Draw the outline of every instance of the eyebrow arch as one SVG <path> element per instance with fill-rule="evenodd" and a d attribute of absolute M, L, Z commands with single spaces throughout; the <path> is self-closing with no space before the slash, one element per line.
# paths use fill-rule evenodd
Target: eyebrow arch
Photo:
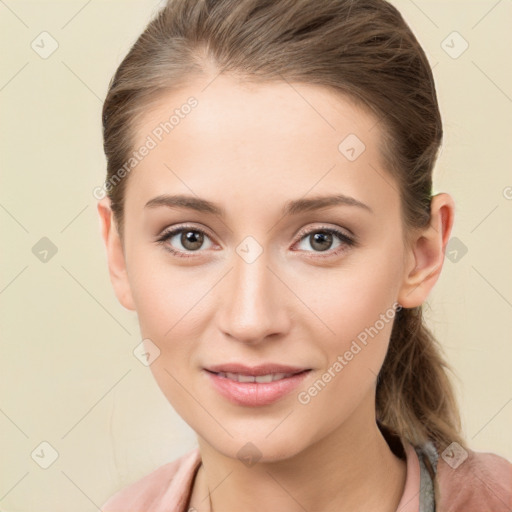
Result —
<path fill-rule="evenodd" d="M 294 200 L 288 201 L 284 206 L 281 213 L 283 217 L 288 216 L 296 215 L 303 212 L 318 210 L 340 205 L 353 206 L 363 209 L 371 213 L 375 212 L 367 205 L 352 197 L 341 194 L 327 196 L 316 196 L 311 198 Z M 224 209 L 218 205 L 208 200 L 192 196 L 184 195 L 175 195 L 163 194 L 153 198 L 146 203 L 145 208 L 155 208 L 163 206 L 170 208 L 184 208 L 215 215 L 225 218 L 226 214 Z"/>

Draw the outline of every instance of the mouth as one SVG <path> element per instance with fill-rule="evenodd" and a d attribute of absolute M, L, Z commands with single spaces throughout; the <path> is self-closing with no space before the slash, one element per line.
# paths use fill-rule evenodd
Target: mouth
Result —
<path fill-rule="evenodd" d="M 253 407 L 257 406 L 268 405 L 283 398 L 299 385 L 313 369 L 270 364 L 251 367 L 235 364 L 228 364 L 204 368 L 205 372 L 216 391 L 231 402 L 240 405 Z"/>
<path fill-rule="evenodd" d="M 282 374 L 287 375 L 293 375 L 305 371 L 310 370 L 310 368 L 296 366 L 284 365 L 276 363 L 266 363 L 253 366 L 249 366 L 238 363 L 224 363 L 226 364 L 213 365 L 204 368 L 205 370 L 213 373 L 232 374 L 254 377 L 272 375 L 278 375 Z"/>
<path fill-rule="evenodd" d="M 225 372 L 209 372 L 221 377 L 226 378 L 237 382 L 246 383 L 250 382 L 263 383 L 267 383 L 276 381 L 291 377 L 295 375 L 309 371 L 310 370 L 305 370 L 295 373 L 270 373 L 262 375 L 247 375 L 239 373 Z"/>

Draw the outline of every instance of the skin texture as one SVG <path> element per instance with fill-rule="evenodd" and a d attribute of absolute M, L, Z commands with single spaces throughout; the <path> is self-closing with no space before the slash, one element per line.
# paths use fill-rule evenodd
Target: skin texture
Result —
<path fill-rule="evenodd" d="M 407 308 L 422 304 L 439 277 L 453 221 L 454 204 L 449 194 L 437 194 L 432 201 L 430 227 L 410 233 L 412 246 L 405 245 L 397 183 L 384 168 L 379 148 L 381 133 L 375 118 L 348 99 L 318 86 L 286 83 L 250 84 L 222 75 L 216 78 L 192 81 L 186 88 L 163 97 L 137 123 L 135 147 L 139 147 L 156 126 L 193 95 L 199 103 L 130 173 L 125 202 L 124 251 L 106 198 L 97 202 L 112 284 L 122 306 L 137 312 L 142 338 L 149 338 L 162 351 L 150 367 L 165 397 L 197 434 L 203 462 L 196 479 L 190 505 L 201 511 L 247 510 L 394 511 L 403 492 L 406 464 L 392 453 L 375 423 L 375 391 L 377 375 L 387 351 L 392 325 L 389 321 L 308 404 L 298 403 L 297 394 L 307 389 L 349 348 L 358 335 L 398 303 Z M 215 391 L 201 368 L 225 362 L 240 362 L 249 365 L 272 362 L 313 369 L 297 390 L 271 405 L 254 408 L 232 404 Z M 188 258 L 176 257 L 155 241 L 168 228 L 183 225 L 205 231 L 204 244 Z M 280 210 L 288 200 L 341 193 L 365 203 L 373 210 L 344 205 L 283 217 Z M 164 194 L 186 194 L 207 199 L 226 209 L 226 217 L 184 209 L 143 207 L 150 198 Z M 356 238 L 358 244 L 349 247 L 335 236 L 323 252 L 310 236 L 323 228 L 336 228 Z M 349 161 L 337 148 L 346 135 L 355 133 L 367 148 L 355 161 Z M 247 236 L 252 236 L 264 252 L 249 264 L 236 251 Z M 257 448 L 260 460 L 249 468 L 238 459 L 237 452 L 249 441 Z M 164 243 L 187 253 L 179 234 Z"/>

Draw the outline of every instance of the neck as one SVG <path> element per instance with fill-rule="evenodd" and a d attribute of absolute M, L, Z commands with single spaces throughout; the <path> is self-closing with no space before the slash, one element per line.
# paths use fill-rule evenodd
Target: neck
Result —
<path fill-rule="evenodd" d="M 217 451 L 203 439 L 199 437 L 199 445 L 202 463 L 197 475 L 189 505 L 199 512 L 219 512 L 237 510 L 256 512 L 275 510 L 286 510 L 290 512 L 302 512 L 312 510 L 320 512 L 341 512 L 371 510 L 377 512 L 395 512 L 405 487 L 406 463 L 392 452 L 375 421 L 374 401 L 368 401 L 366 408 L 363 403 L 343 425 L 306 449 L 288 459 L 246 467 L 238 460 L 227 457 Z"/>

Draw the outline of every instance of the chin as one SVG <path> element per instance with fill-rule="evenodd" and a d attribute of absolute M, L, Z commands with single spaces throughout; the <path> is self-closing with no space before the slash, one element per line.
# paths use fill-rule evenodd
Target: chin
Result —
<path fill-rule="evenodd" d="M 256 432 L 253 428 L 243 432 L 239 432 L 231 437 L 227 434 L 221 438 L 217 436 L 210 439 L 209 436 L 201 436 L 203 440 L 207 443 L 214 449 L 226 457 L 237 459 L 244 463 L 249 467 L 255 463 L 270 463 L 289 459 L 297 455 L 308 447 L 304 434 L 297 431 L 292 433 L 284 429 L 280 433 L 274 432 L 268 435 L 273 429 L 260 429 Z"/>

